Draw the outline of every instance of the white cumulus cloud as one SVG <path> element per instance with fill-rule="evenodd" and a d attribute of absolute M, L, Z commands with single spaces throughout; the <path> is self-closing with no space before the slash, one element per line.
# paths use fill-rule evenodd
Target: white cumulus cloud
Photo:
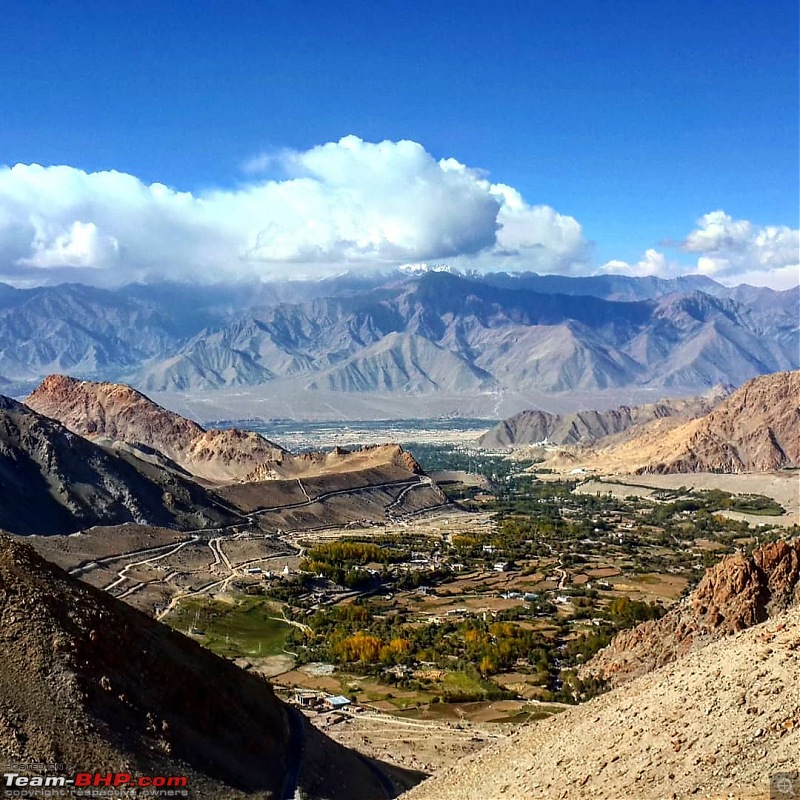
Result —
<path fill-rule="evenodd" d="M 601 271 L 607 273 L 620 274 L 638 277 L 646 276 L 671 277 L 682 272 L 675 262 L 669 262 L 664 254 L 654 249 L 648 249 L 640 260 L 633 264 L 619 260 L 612 260 L 602 265 Z"/>
<path fill-rule="evenodd" d="M 700 218 L 697 229 L 691 232 L 680 245 L 685 252 L 698 254 L 697 271 L 715 278 L 740 277 L 745 274 L 783 273 L 787 270 L 800 270 L 800 231 L 786 226 L 758 226 L 747 220 L 735 220 L 721 209 L 707 214 Z"/>
<path fill-rule="evenodd" d="M 786 226 L 758 226 L 747 220 L 737 220 L 721 210 L 707 213 L 698 220 L 697 228 L 678 244 L 680 251 L 697 257 L 693 264 L 684 264 L 675 259 L 669 259 L 659 251 L 649 248 L 638 262 L 632 263 L 620 260 L 611 260 L 600 267 L 601 272 L 637 276 L 654 276 L 667 278 L 682 274 L 702 274 L 726 284 L 746 283 L 771 287 L 779 290 L 797 286 L 800 281 L 800 231 Z"/>
<path fill-rule="evenodd" d="M 555 267 L 562 267 L 554 271 L 572 271 L 573 267 L 581 268 L 588 253 L 581 226 L 573 217 L 560 214 L 550 207 L 545 205 L 529 206 L 517 189 L 503 184 L 494 184 L 489 186 L 490 193 L 502 202 L 498 216 L 499 230 L 497 235 L 496 254 L 527 257 L 528 261 L 541 262 L 537 266 L 551 270 Z"/>
<path fill-rule="evenodd" d="M 158 183 L 147 185 L 134 176 L 114 171 L 90 173 L 68 166 L 19 165 L 0 169 L 0 269 L 5 277 L 30 282 L 84 274 L 89 281 L 121 282 L 153 276 L 213 280 L 243 275 L 316 274 L 343 267 L 384 266 L 412 261 L 465 259 L 475 266 L 488 268 L 496 255 L 517 260 L 517 267 L 567 272 L 584 259 L 585 244 L 579 222 L 544 205 L 529 206 L 515 188 L 489 182 L 481 172 L 452 159 L 437 160 L 415 141 L 366 142 L 352 135 L 302 152 L 284 151 L 248 162 L 248 181 L 234 190 L 214 190 L 196 194 L 181 192 Z M 257 171 L 279 163 L 285 178 L 281 180 L 259 178 Z"/>

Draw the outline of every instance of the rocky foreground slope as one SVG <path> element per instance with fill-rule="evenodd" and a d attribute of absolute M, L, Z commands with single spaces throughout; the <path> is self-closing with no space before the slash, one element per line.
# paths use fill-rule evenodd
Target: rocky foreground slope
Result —
<path fill-rule="evenodd" d="M 124 452 L 108 450 L 73 433 L 60 424 L 7 397 L 0 396 L 0 529 L 19 534 L 58 534 L 69 533 L 95 525 L 110 525 L 132 522 L 188 529 L 233 523 L 238 517 L 196 483 L 158 465 L 140 460 Z"/>
<path fill-rule="evenodd" d="M 729 556 L 708 570 L 694 591 L 659 620 L 645 622 L 630 630 L 621 632 L 582 669 L 582 676 L 594 675 L 616 685 L 649 672 L 703 647 L 714 641 L 765 621 L 800 601 L 800 540 L 772 542 L 757 548 L 751 556 L 741 553 Z"/>
<path fill-rule="evenodd" d="M 64 763 L 67 774 L 89 770 L 147 775 L 187 776 L 190 796 L 199 800 L 302 797 L 332 800 L 383 799 L 414 783 L 416 776 L 394 769 L 391 777 L 378 765 L 330 741 L 275 697 L 268 682 L 239 668 L 107 594 L 82 583 L 38 556 L 31 548 L 0 536 L 0 766 L 23 763 Z"/>
<path fill-rule="evenodd" d="M 580 800 L 584 798 L 606 800 L 704 797 L 719 800 L 752 800 L 769 796 L 770 775 L 796 770 L 800 741 L 800 609 L 795 609 L 720 641 L 557 716 L 522 727 L 510 737 L 430 779 L 403 796 L 409 800 Z"/>

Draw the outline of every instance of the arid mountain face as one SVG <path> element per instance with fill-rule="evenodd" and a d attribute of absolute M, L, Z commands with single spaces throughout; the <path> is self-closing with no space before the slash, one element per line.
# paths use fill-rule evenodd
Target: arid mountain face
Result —
<path fill-rule="evenodd" d="M 800 466 L 800 370 L 760 376 L 748 382 L 719 403 L 707 414 L 684 422 L 680 416 L 651 419 L 645 425 L 633 425 L 625 434 L 601 438 L 593 444 L 573 446 L 551 455 L 552 463 L 559 466 L 582 466 L 604 474 L 713 472 L 730 474 L 766 472 Z M 502 426 L 497 433 L 502 436 Z"/>
<path fill-rule="evenodd" d="M 89 769 L 143 775 L 187 776 L 190 796 L 197 799 L 302 797 L 335 800 L 393 797 L 392 782 L 376 765 L 325 738 L 275 697 L 268 682 L 242 670 L 183 636 L 101 591 L 84 584 L 39 557 L 31 548 L 0 537 L 0 767 L 10 763 L 63 763 L 68 774 Z"/>
<path fill-rule="evenodd" d="M 148 391 L 196 391 L 280 383 L 286 391 L 444 393 L 593 391 L 637 386 L 702 391 L 720 382 L 738 385 L 760 373 L 800 368 L 797 344 L 798 291 L 777 292 L 749 287 L 729 289 L 706 279 L 665 281 L 604 276 L 572 279 L 532 275 L 462 275 L 439 272 L 415 275 L 397 273 L 366 277 L 342 276 L 325 281 L 244 287 L 133 286 L 111 291 L 76 285 L 0 292 L 0 374 L 14 383 L 36 380 L 53 371 L 125 381 Z"/>
<path fill-rule="evenodd" d="M 349 451 L 337 448 L 329 453 L 310 453 L 295 456 L 254 432 L 235 429 L 204 429 L 194 422 L 165 409 L 131 387 L 121 384 L 82 381 L 59 374 L 47 377 L 26 399 L 25 403 L 38 412 L 54 419 L 76 434 L 133 454 L 140 460 L 151 460 L 168 467 L 182 469 L 194 476 L 212 482 L 253 481 L 314 476 L 368 469 L 381 466 L 400 467 L 413 474 L 421 472 L 419 465 L 397 445 L 388 444 Z"/>
<path fill-rule="evenodd" d="M 264 464 L 280 464 L 285 454 L 284 449 L 251 431 L 204 429 L 194 422 L 165 409 L 130 387 L 122 384 L 82 381 L 62 375 L 50 375 L 25 401 L 26 405 L 44 415 L 57 420 L 70 430 L 82 436 L 111 443 L 124 443 L 145 453 L 153 449 L 195 476 L 215 481 L 228 481 L 242 478 Z"/>
<path fill-rule="evenodd" d="M 95 525 L 134 522 L 188 529 L 233 522 L 235 518 L 222 504 L 194 482 L 156 464 L 144 462 L 123 452 L 109 450 L 72 433 L 59 423 L 9 398 L 0 395 L 0 528 L 15 533 L 69 533 Z"/>
<path fill-rule="evenodd" d="M 152 391 L 206 389 L 268 381 L 292 381 L 298 388 L 356 391 L 545 391 L 594 390 L 632 386 L 673 386 L 706 388 L 718 382 L 739 383 L 765 370 L 797 367 L 796 323 L 778 302 L 769 312 L 732 299 L 696 292 L 635 301 L 609 300 L 600 297 L 543 293 L 510 279 L 506 286 L 445 273 L 430 273 L 353 295 L 253 310 L 191 339 L 167 361 L 150 364 L 137 374 L 134 381 Z M 764 337 L 765 326 L 775 335 Z"/>
<path fill-rule="evenodd" d="M 642 471 L 653 472 L 757 472 L 800 466 L 800 370 L 763 376 L 748 382 L 702 419 L 674 431 L 671 441 L 676 442 L 673 452 L 659 453 Z"/>
<path fill-rule="evenodd" d="M 800 601 L 800 540 L 771 542 L 755 550 L 751 556 L 740 554 L 727 557 L 710 569 L 690 596 L 659 620 L 642 623 L 634 629 L 619 633 L 609 646 L 596 655 L 583 669 L 584 674 L 596 675 L 616 685 L 651 671 L 711 642 L 762 622 Z"/>
<path fill-rule="evenodd" d="M 588 410 L 563 415 L 553 414 L 539 410 L 526 410 L 499 423 L 477 441 L 480 446 L 488 448 L 512 447 L 546 442 L 553 445 L 589 445 L 614 435 L 634 431 L 655 420 L 670 418 L 681 420 L 693 419 L 708 413 L 726 393 L 720 386 L 717 390 L 704 397 L 685 399 L 668 399 L 640 406 L 623 406 L 605 411 Z"/>

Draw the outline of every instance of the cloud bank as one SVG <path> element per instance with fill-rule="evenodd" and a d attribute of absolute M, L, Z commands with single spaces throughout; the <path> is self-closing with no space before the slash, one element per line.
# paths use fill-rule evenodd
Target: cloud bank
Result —
<path fill-rule="evenodd" d="M 747 220 L 736 220 L 721 209 L 704 215 L 697 221 L 697 228 L 678 244 L 679 251 L 697 257 L 692 269 L 654 249 L 648 249 L 642 259 L 633 264 L 617 260 L 609 261 L 600 268 L 603 272 L 641 276 L 648 275 L 668 277 L 689 273 L 701 274 L 726 283 L 749 283 L 783 289 L 797 286 L 800 279 L 800 231 L 786 226 L 758 226 Z"/>
<path fill-rule="evenodd" d="M 452 159 L 436 161 L 421 145 L 411 141 L 369 143 L 350 136 L 303 152 L 283 152 L 275 157 L 288 177 L 282 180 L 253 179 L 234 190 L 190 194 L 158 184 L 145 185 L 134 176 L 113 171 L 89 173 L 67 166 L 18 165 L 0 170 L 0 260 L 8 277 L 46 279 L 43 273 L 105 275 L 109 281 L 121 282 L 153 276 L 215 280 L 246 275 L 318 275 L 334 269 L 396 265 L 409 261 L 466 259 L 477 262 L 496 253 L 517 259 L 530 255 L 531 266 L 547 271 L 579 269 L 585 246 L 578 222 L 545 206 L 529 206 L 513 188 L 489 183 L 482 174 Z M 266 163 L 250 164 L 251 174 Z"/>
<path fill-rule="evenodd" d="M 66 279 L 112 285 L 152 278 L 223 280 L 241 277 L 314 277 L 345 269 L 388 267 L 410 262 L 446 261 L 456 268 L 530 270 L 546 273 L 579 274 L 591 273 L 590 248 L 579 221 L 546 205 L 529 203 L 515 187 L 489 181 L 484 173 L 452 158 L 438 160 L 414 141 L 366 142 L 352 135 L 302 152 L 285 151 L 258 157 L 245 164 L 246 182 L 231 190 L 182 192 L 158 183 L 147 185 L 134 176 L 116 171 L 90 173 L 68 166 L 17 165 L 0 169 L 0 278 L 21 284 L 50 283 Z M 717 211 L 704 216 L 678 249 L 697 258 L 695 271 L 729 280 L 746 275 L 781 275 L 797 262 L 797 231 L 776 227 L 760 228 Z M 612 260 L 600 269 L 609 272 L 668 276 L 687 269 L 650 249 L 638 264 Z M 284 176 L 281 180 L 264 178 L 264 171 L 278 167 Z"/>

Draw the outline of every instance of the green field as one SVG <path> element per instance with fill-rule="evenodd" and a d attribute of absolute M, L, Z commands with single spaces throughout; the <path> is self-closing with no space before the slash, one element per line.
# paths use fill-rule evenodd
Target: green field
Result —
<path fill-rule="evenodd" d="M 282 653 L 291 627 L 284 622 L 271 618 L 281 616 L 278 604 L 258 598 L 239 596 L 231 602 L 223 602 L 206 598 L 190 598 L 180 601 L 166 620 L 172 627 L 190 635 L 212 651 L 222 656 L 234 658 L 245 657 L 264 657 Z"/>

